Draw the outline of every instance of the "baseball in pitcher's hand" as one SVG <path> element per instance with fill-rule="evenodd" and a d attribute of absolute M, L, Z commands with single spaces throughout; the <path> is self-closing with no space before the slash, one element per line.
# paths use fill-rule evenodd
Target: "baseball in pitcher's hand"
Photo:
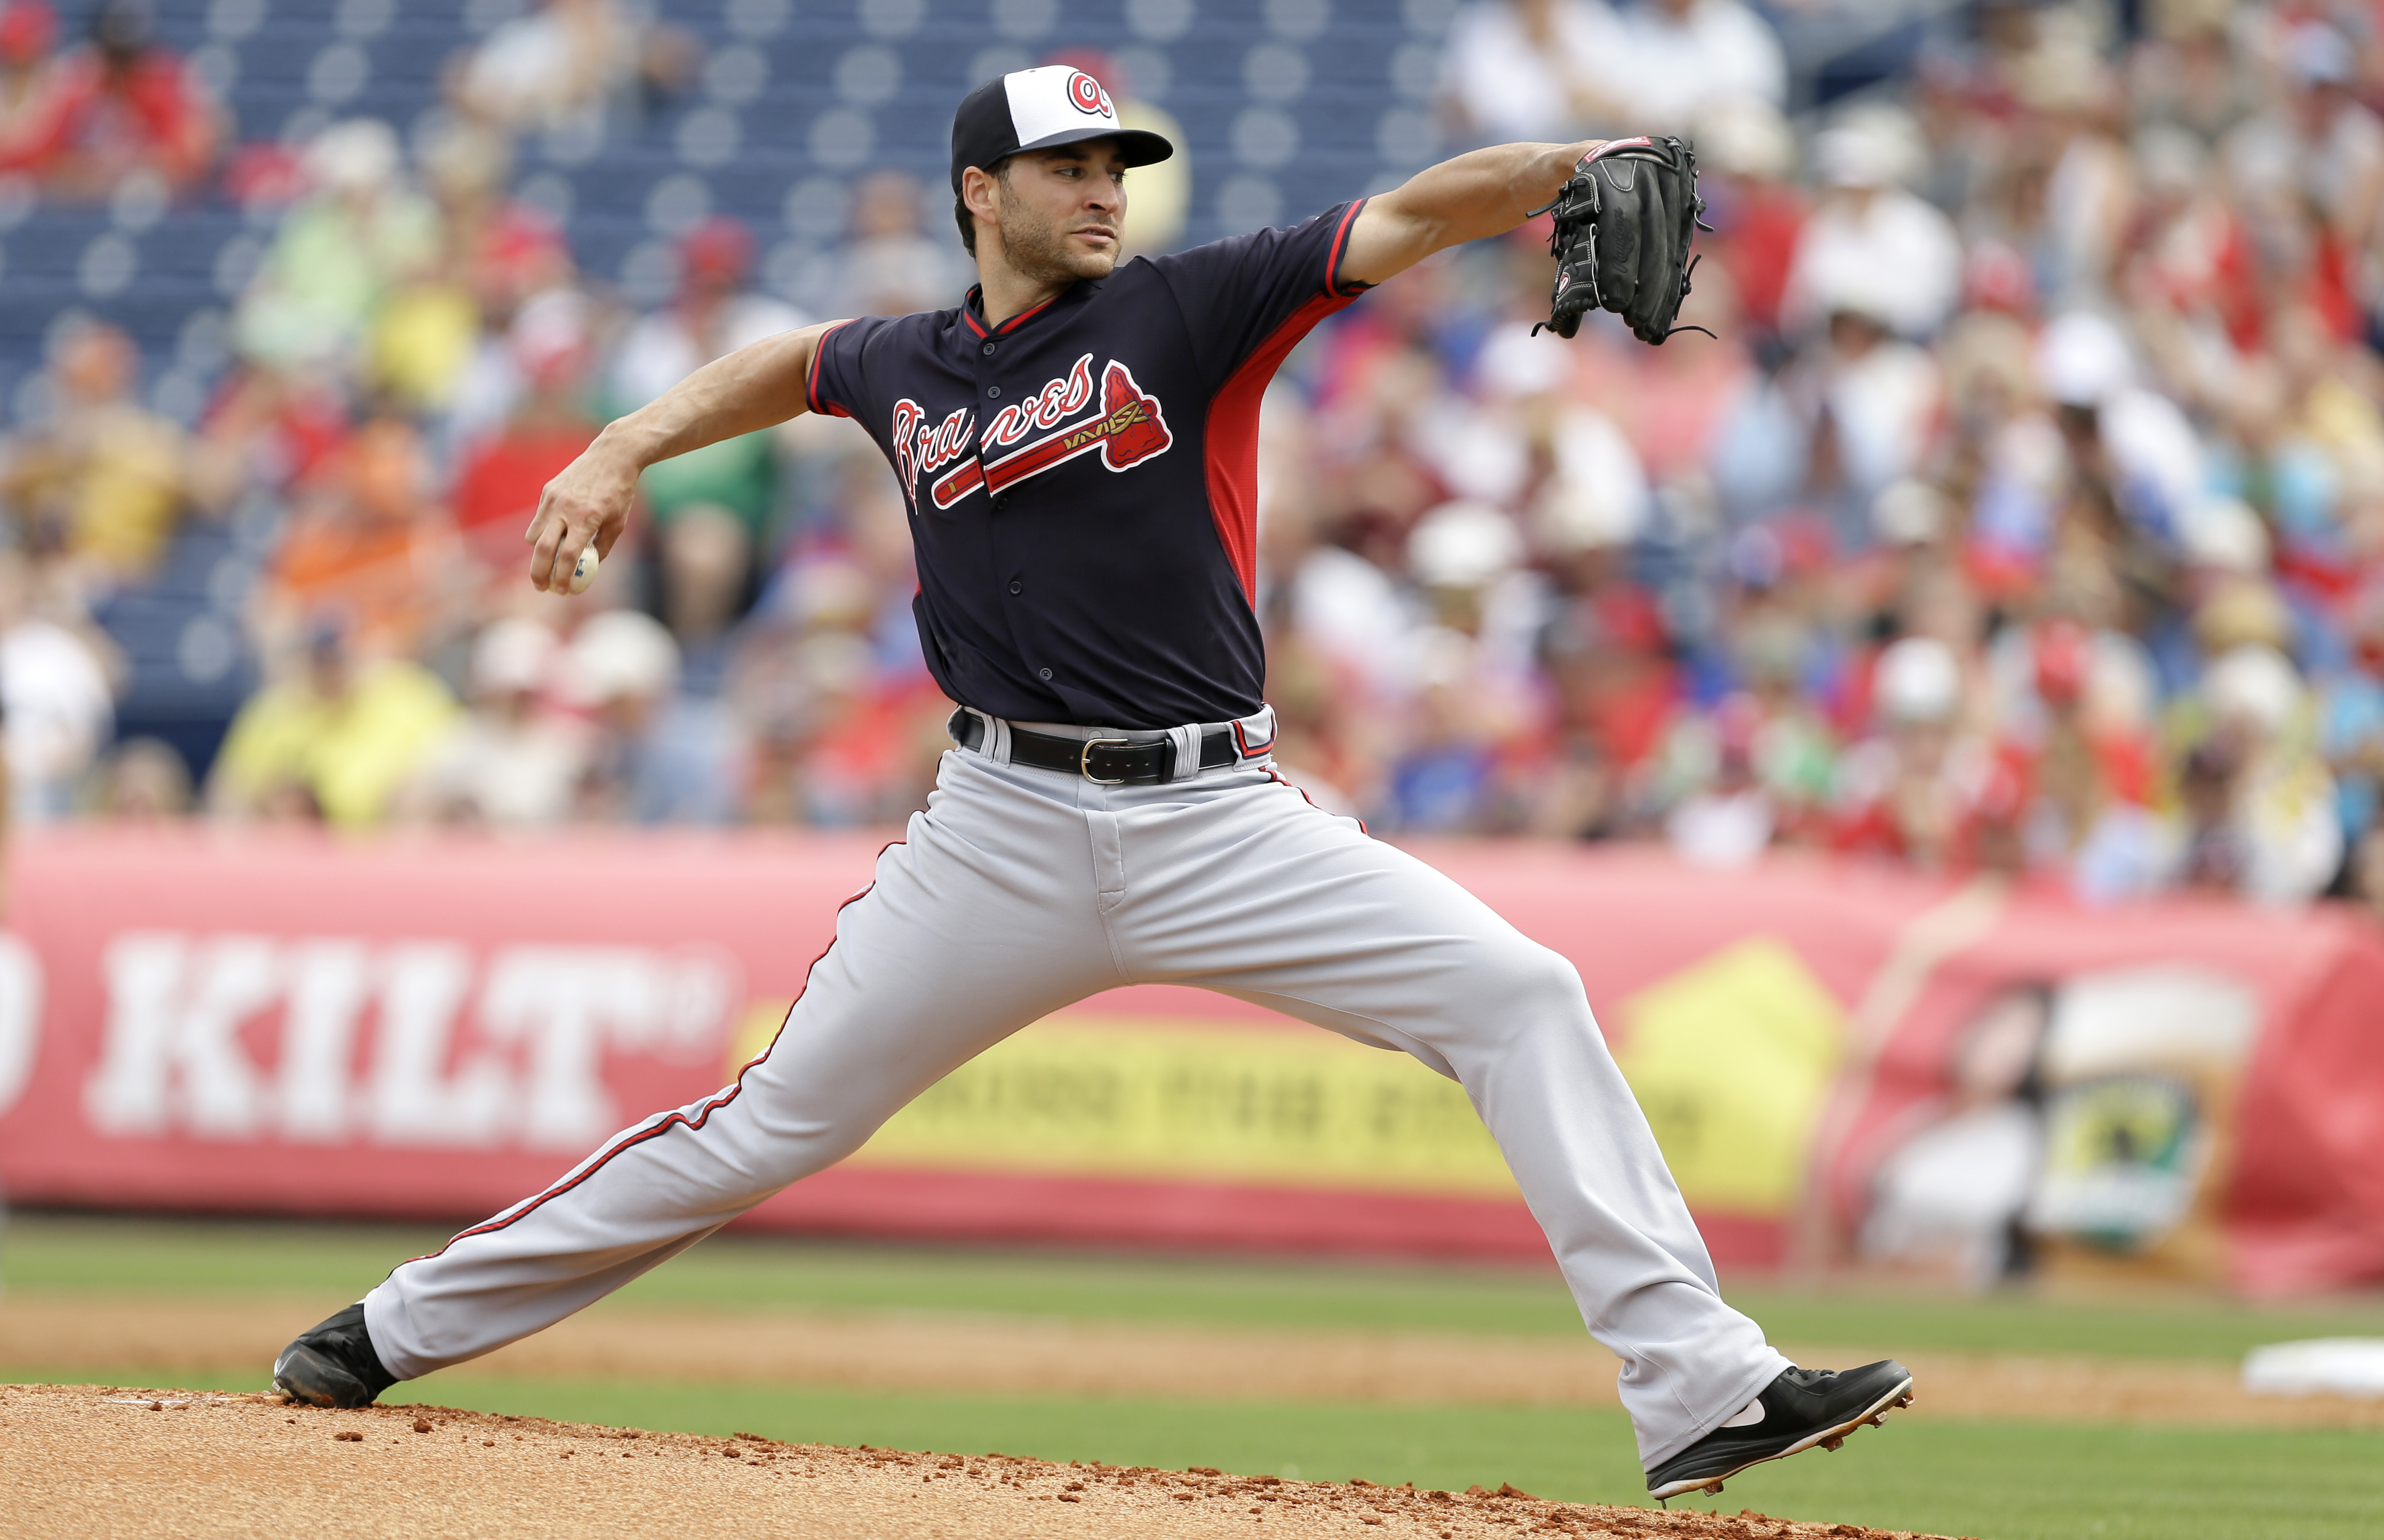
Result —
<path fill-rule="evenodd" d="M 599 558 L 606 558 L 626 528 L 636 491 L 639 467 L 631 458 L 610 447 L 602 437 L 544 487 L 536 516 L 524 537 L 533 548 L 529 573 L 531 585 L 542 592 L 569 594 L 574 565 L 592 537 Z"/>

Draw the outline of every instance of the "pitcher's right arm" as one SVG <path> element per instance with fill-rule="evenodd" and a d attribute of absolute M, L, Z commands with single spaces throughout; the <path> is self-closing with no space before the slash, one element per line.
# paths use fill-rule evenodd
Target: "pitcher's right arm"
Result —
<path fill-rule="evenodd" d="M 572 569 L 591 537 L 600 558 L 608 557 L 627 525 L 639 477 L 645 468 L 660 461 L 788 420 L 806 411 L 806 382 L 819 339 L 840 322 L 826 322 L 773 336 L 705 364 L 652 402 L 607 425 L 590 446 L 544 487 L 536 516 L 524 538 L 533 546 L 529 579 L 541 592 L 568 593 Z"/>

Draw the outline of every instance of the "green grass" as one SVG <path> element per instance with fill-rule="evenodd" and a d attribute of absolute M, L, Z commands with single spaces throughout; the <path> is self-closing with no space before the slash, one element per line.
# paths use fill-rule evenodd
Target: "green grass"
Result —
<path fill-rule="evenodd" d="M 1177 1468 L 1194 1465 L 1329 1480 L 1350 1478 L 1452 1489 L 1509 1482 L 1546 1498 L 1646 1504 L 1625 1421 L 1619 1412 L 863 1392 L 666 1383 L 492 1380 L 451 1371 L 407 1386 L 391 1398 L 508 1413 L 713 1434 L 749 1431 L 792 1441 L 1027 1455 Z M 2236 1432 L 1892 1419 L 1884 1431 L 1862 1433 L 1837 1455 L 1809 1454 L 1737 1478 L 1722 1496 L 1687 1506 L 2005 1540 L 2351 1540 L 2374 1534 L 2384 1508 L 2384 1435 L 2339 1433 Z M 126 1376 L 88 1368 L 0 1369 L 0 1378 L 120 1384 Z M 255 1381 L 233 1379 L 191 1388 L 255 1389 Z"/>
<path fill-rule="evenodd" d="M 1453 1488 L 1506 1482 L 1553 1498 L 1645 1503 L 1627 1424 L 1618 1412 L 850 1391 L 660 1382 L 528 1381 L 474 1376 L 466 1368 L 402 1388 L 408 1398 L 568 1420 L 856 1445 L 1013 1453 L 1175 1467 L 1194 1465 Z M 2128 1540 L 2349 1540 L 2384 1528 L 2384 1435 L 1896 1420 L 1834 1456 L 1808 1455 L 1741 1478 L 1705 1506 L 2005 1540 L 2084 1536 Z M 936 1250 L 720 1237 L 651 1275 L 600 1309 L 811 1307 L 925 1311 L 1298 1328 L 1406 1328 L 1571 1337 L 1582 1329 L 1553 1267 L 1505 1269 Z M 2285 1310 L 2175 1296 L 2137 1302 L 2015 1296 L 1976 1300 L 1741 1286 L 1727 1291 L 1783 1342 L 1890 1345 L 1905 1350 L 2015 1351 L 2230 1360 L 2254 1344 L 2303 1335 L 2384 1335 L 2384 1301 L 2361 1299 Z M 0 1251 L 0 1279 L 24 1294 L 281 1296 L 327 1308 L 372 1286 L 394 1262 L 437 1246 L 444 1234 L 422 1227 L 177 1221 L 20 1214 Z M 0 1364 L 0 1379 L 128 1384 L 148 1373 L 100 1365 Z M 259 1379 L 235 1375 L 201 1388 L 262 1389 Z"/>
<path fill-rule="evenodd" d="M 394 1263 L 439 1247 L 451 1232 L 416 1226 L 365 1226 L 58 1215 L 18 1212 L 0 1238 L 0 1284 L 31 1292 L 154 1291 L 181 1294 L 345 1294 L 352 1299 L 381 1279 Z"/>
<path fill-rule="evenodd" d="M 1476 1268 L 895 1248 L 723 1235 L 704 1243 L 621 1292 L 622 1306 L 891 1309 L 1278 1327 L 1469 1331 L 1501 1336 L 1578 1335 L 1582 1324 L 1553 1267 Z M 1778 1340 L 1794 1345 L 1879 1346 L 1904 1351 L 1997 1351 L 2234 1361 L 2253 1346 L 2300 1336 L 2384 1336 L 2384 1299 L 2260 1307 L 2188 1296 L 2133 1301 L 2006 1296 L 1985 1300 L 1732 1284 L 1726 1291 Z M 159 1291 L 302 1295 L 331 1304 L 358 1297 L 398 1262 L 440 1245 L 445 1234 L 429 1228 L 19 1215 L 0 1253 L 0 1280 L 28 1292 Z"/>

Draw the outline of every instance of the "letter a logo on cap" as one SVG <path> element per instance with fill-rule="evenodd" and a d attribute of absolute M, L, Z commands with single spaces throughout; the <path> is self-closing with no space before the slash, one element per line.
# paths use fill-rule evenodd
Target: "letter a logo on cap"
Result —
<path fill-rule="evenodd" d="M 1010 73 L 1003 79 L 1012 120 L 1020 148 L 1032 148 L 1084 137 L 1095 127 L 1086 121 L 1094 118 L 1101 128 L 1116 129 L 1116 116 L 1110 95 L 1095 77 L 1062 66 L 1049 66 Z"/>
<path fill-rule="evenodd" d="M 1081 71 L 1073 73 L 1068 81 L 1068 91 L 1072 104 L 1082 113 L 1103 117 L 1114 117 L 1114 111 L 1107 92 L 1096 79 Z"/>

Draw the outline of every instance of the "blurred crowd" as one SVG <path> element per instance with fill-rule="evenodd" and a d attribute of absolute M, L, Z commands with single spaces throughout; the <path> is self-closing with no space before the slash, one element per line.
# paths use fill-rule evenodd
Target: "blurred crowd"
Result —
<path fill-rule="evenodd" d="M 2384 903 L 2384 40 L 2374 6 L 2154 0 L 2125 8 L 1997 0 L 1948 13 L 1890 85 L 1804 111 L 1771 19 L 1740 0 L 1477 0 L 1459 12 L 1439 62 L 1447 144 L 1656 129 L 1695 138 L 1712 227 L 1682 319 L 1711 329 L 1651 350 L 1601 323 L 1570 344 L 1531 332 L 1546 305 L 1546 224 L 1434 259 L 1321 328 L 1270 392 L 1260 444 L 1261 603 L 1285 772 L 1383 832 L 1660 840 L 1689 860 L 1730 867 L 1788 845 L 1944 871 L 2002 870 L 2102 903 L 2188 887 L 2288 905 L 2327 893 Z M 756 284 L 752 233 L 717 217 L 679 238 L 675 298 L 643 314 L 576 266 L 566 232 L 512 197 L 512 138 L 605 92 L 665 90 L 684 51 L 607 0 L 551 0 L 453 62 L 445 127 L 409 154 L 379 121 L 335 122 L 304 145 L 220 148 L 216 116 L 130 5 L 106 7 L 90 42 L 61 51 L 39 4 L 0 8 L 0 160 L 53 196 L 217 175 L 251 208 L 278 209 L 267 254 L 230 320 L 231 361 L 192 426 L 144 406 L 131 345 L 95 320 L 56 328 L 41 413 L 9 425 L 0 473 L 0 688 L 19 815 L 539 827 L 570 821 L 883 824 L 925 803 L 949 709 L 920 664 L 902 498 L 852 425 L 807 418 L 654 468 L 637 530 L 581 600 L 532 593 L 519 541 L 541 487 L 604 423 L 735 346 L 808 319 Z M 208 767 L 111 727 L 120 664 L 90 617 L 101 597 L 146 581 L 178 528 L 213 519 L 269 530 L 244 615 L 263 678 Z M 840 313 L 950 305 L 970 277 L 931 189 L 890 171 L 854 184 Z"/>
<path fill-rule="evenodd" d="M 137 351 L 117 327 L 69 314 L 54 328 L 38 415 L 12 426 L 0 464 L 0 684 L 19 817 L 298 820 L 354 830 L 412 823 L 534 829 L 571 821 L 882 824 L 924 803 L 948 709 L 924 671 L 907 608 L 913 584 L 900 496 L 856 429 L 814 419 L 732 440 L 659 466 L 645 479 L 638 534 L 582 599 L 532 592 L 522 538 L 542 487 L 612 417 L 646 402 L 711 359 L 812 318 L 756 289 L 754 234 L 730 217 L 702 219 L 677 239 L 672 299 L 644 313 L 576 265 L 566 230 L 511 194 L 515 135 L 565 124 L 620 94 L 667 92 L 687 72 L 688 48 L 610 0 L 549 0 L 450 62 L 442 121 L 409 154 L 389 124 L 366 117 L 331 123 L 303 144 L 251 143 L 214 159 L 207 133 L 150 133 L 122 83 L 100 133 L 52 131 L 59 80 L 151 80 L 201 127 L 216 117 L 181 62 L 153 43 L 143 6 L 111 3 L 86 45 L 59 54 L 48 8 L 21 0 L 0 10 L 0 55 L 30 122 L 6 168 L 49 198 L 92 197 L 145 177 L 170 190 L 208 174 L 271 229 L 261 265 L 228 320 L 230 362 L 187 427 L 143 403 Z M 92 618 L 107 598 L 152 580 L 179 530 L 202 520 L 264 529 L 267 550 L 242 607 L 262 680 L 204 768 L 155 739 L 110 740 L 124 661 Z M 855 183 L 839 310 L 880 314 L 950 303 L 969 277 L 956 241 L 925 235 L 917 181 L 888 172 Z"/>
<path fill-rule="evenodd" d="M 1388 829 L 1665 840 L 1685 859 L 1728 867 L 1787 844 L 1946 871 L 2002 870 L 2102 902 L 2190 887 L 2290 905 L 2324 893 L 2384 898 L 2384 839 L 2375 815 L 2384 735 L 2384 376 L 2371 345 L 2384 309 L 2384 60 L 2372 7 L 2182 0 L 2115 10 L 1996 0 L 1932 36 L 1900 82 L 1792 119 L 1781 45 L 1740 0 L 1646 0 L 1635 6 L 1513 0 L 1464 12 L 1445 55 L 1448 112 L 1478 139 L 1652 129 L 1694 137 L 1714 229 L 1682 319 L 1711 328 L 1650 350 L 1608 325 L 1569 347 L 1530 334 L 1546 303 L 1545 229 L 1463 252 L 1387 287 L 1322 339 L 1270 420 L 1266 607 L 1284 758 L 1298 778 Z"/>

